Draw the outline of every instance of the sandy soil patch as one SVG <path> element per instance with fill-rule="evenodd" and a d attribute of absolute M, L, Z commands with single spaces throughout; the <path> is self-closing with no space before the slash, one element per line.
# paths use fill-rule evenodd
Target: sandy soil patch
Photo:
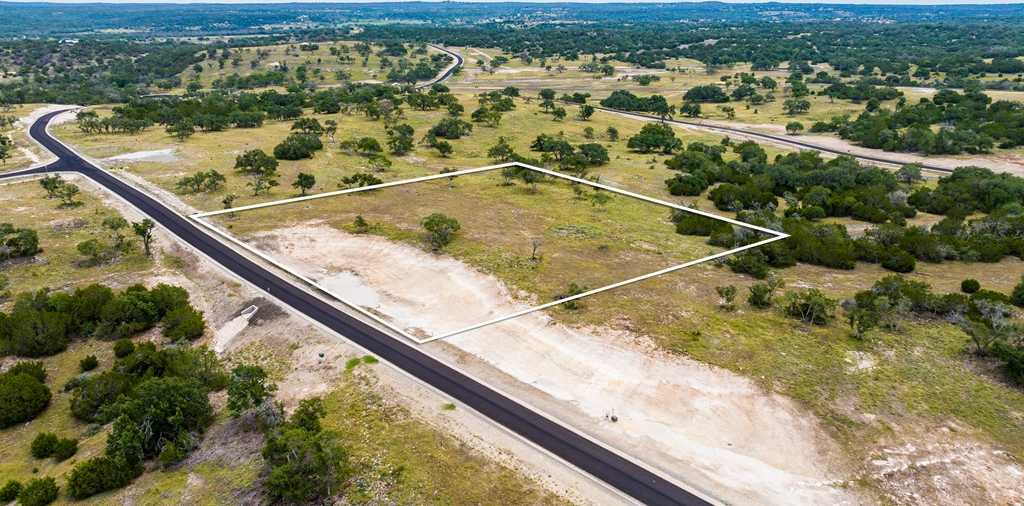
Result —
<path fill-rule="evenodd" d="M 892 503 L 902 505 L 933 504 L 984 504 L 1017 505 L 1024 504 L 1024 469 L 1011 455 L 987 445 L 969 440 L 958 434 L 959 428 L 949 425 L 915 438 L 913 442 L 895 444 L 881 449 L 871 463 L 873 478 L 881 485 L 886 496 Z"/>
<path fill-rule="evenodd" d="M 746 378 L 685 359 L 657 355 L 644 339 L 605 329 L 573 329 L 557 324 L 545 315 L 536 313 L 496 326 L 492 326 L 428 346 L 428 350 L 462 366 L 598 438 L 633 455 L 640 455 L 664 472 L 731 502 L 769 504 L 815 503 L 836 504 L 857 502 L 854 496 L 837 486 L 844 478 L 828 455 L 835 449 L 812 418 L 783 397 L 764 393 Z M 374 308 L 402 323 L 433 333 L 451 328 L 453 315 L 483 321 L 489 315 L 510 313 L 525 306 L 514 300 L 501 282 L 454 260 L 375 237 L 349 235 L 324 226 L 298 226 L 259 236 L 260 242 L 273 244 L 281 259 L 327 284 L 342 271 L 347 284 L 357 275 L 359 291 L 374 290 Z"/>

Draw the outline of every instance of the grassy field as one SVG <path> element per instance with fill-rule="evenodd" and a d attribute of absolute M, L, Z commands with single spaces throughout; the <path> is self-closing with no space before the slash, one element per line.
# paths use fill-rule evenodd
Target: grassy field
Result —
<path fill-rule="evenodd" d="M 355 41 L 337 41 L 335 42 L 320 42 L 317 49 L 310 51 L 300 50 L 299 44 L 281 44 L 231 49 L 231 55 L 222 67 L 217 58 L 209 59 L 201 63 L 202 71 L 198 74 L 191 68 L 183 72 L 180 76 L 185 84 L 197 77 L 200 84 L 208 88 L 217 80 L 233 74 L 237 74 L 244 77 L 255 73 L 288 69 L 290 75 L 294 76 L 295 68 L 306 65 L 309 82 L 321 85 L 334 85 L 350 81 L 385 81 L 389 69 L 381 68 L 381 57 L 376 54 L 382 47 L 374 45 L 372 54 L 364 58 L 353 49 Z M 339 53 L 343 56 L 351 57 L 352 61 L 344 60 L 331 54 L 331 48 L 343 48 L 347 48 L 348 52 Z M 423 57 L 410 55 L 406 57 L 414 62 Z M 428 56 L 438 52 L 432 48 L 428 48 Z M 339 80 L 339 71 L 348 76 Z M 390 57 L 392 61 L 397 63 L 400 58 Z"/>
<path fill-rule="evenodd" d="M 14 142 L 15 146 L 12 156 L 0 166 L 0 172 L 26 167 L 34 163 L 32 156 L 45 158 L 41 148 L 31 141 L 26 134 L 23 124 L 16 124 L 6 127 L 0 127 L 0 134 L 8 137 Z M 36 104 L 20 104 L 10 106 L 6 109 L 0 109 L 0 116 L 7 116 L 17 118 L 21 118 L 30 114 L 35 110 L 44 106 Z"/>
<path fill-rule="evenodd" d="M 897 332 L 874 332 L 864 341 L 853 339 L 841 319 L 826 327 L 811 327 L 784 317 L 778 310 L 754 310 L 741 303 L 740 311 L 726 314 L 717 308 L 716 285 L 737 285 L 742 303 L 752 280 L 708 264 L 589 298 L 581 310 L 554 309 L 549 312 L 559 321 L 573 325 L 608 325 L 651 336 L 663 350 L 683 354 L 751 377 L 768 390 L 791 397 L 817 415 L 854 461 L 866 463 L 885 441 L 924 432 L 953 421 L 974 438 L 997 444 L 1019 458 L 1024 458 L 1024 420 L 1013 413 L 1024 412 L 1024 394 L 996 378 L 975 371 L 966 336 L 952 325 L 936 322 L 909 323 Z M 512 232 L 527 227 L 528 235 L 540 233 L 540 211 L 571 220 L 596 219 L 598 224 L 628 223 L 629 209 L 616 202 L 602 211 L 563 195 L 543 184 L 539 196 L 516 192 L 512 189 L 462 178 L 451 191 L 440 184 L 415 190 L 409 198 L 389 197 L 366 205 L 371 221 L 394 222 L 379 231 L 392 238 L 422 246 L 422 238 L 407 221 L 424 212 L 420 197 L 465 220 L 463 232 L 449 248 L 450 254 L 544 299 L 570 275 L 559 265 L 559 282 L 546 285 L 507 259 L 528 254 L 529 240 Z M 661 157 L 627 152 L 624 140 L 613 143 L 604 138 L 605 127 L 616 126 L 624 139 L 638 131 L 642 123 L 611 115 L 597 115 L 589 122 L 570 120 L 555 122 L 532 106 L 520 102 L 517 111 L 506 114 L 497 130 L 477 125 L 469 137 L 453 142 L 455 153 L 446 159 L 420 145 L 412 155 L 394 159 L 395 165 L 379 177 L 389 180 L 487 164 L 486 151 L 500 136 L 508 136 L 517 151 L 526 155 L 534 134 L 562 132 L 573 143 L 584 142 L 583 128 L 592 127 L 611 154 L 611 163 L 592 172 L 603 181 L 661 198 L 669 198 L 662 181 L 670 175 Z M 287 124 L 272 123 L 257 131 L 198 135 L 180 145 L 153 129 L 137 137 L 86 137 L 67 125 L 59 134 L 99 157 L 143 149 L 177 148 L 181 161 L 174 164 L 138 163 L 128 168 L 167 189 L 187 171 L 211 168 L 228 171 L 234 155 L 250 147 L 269 149 L 286 134 Z M 939 291 L 956 291 L 963 278 L 975 277 L 987 288 L 1008 292 L 1024 272 L 1024 262 L 1012 258 L 997 264 L 921 263 L 909 278 L 929 282 Z M 876 266 L 861 264 L 849 272 L 803 265 L 778 272 L 791 290 L 813 286 L 836 298 L 848 298 L 889 273 Z M 282 163 L 282 185 L 266 196 L 244 198 L 242 203 L 271 200 L 296 194 L 287 185 L 299 170 L 317 174 L 317 191 L 332 190 L 341 176 L 365 169 L 362 160 L 329 146 L 312 160 Z M 230 221 L 239 233 L 315 215 L 342 229 L 350 227 L 352 208 L 300 208 L 265 214 L 267 222 Z M 654 250 L 673 251 L 677 240 L 663 222 L 638 227 L 631 236 Z M 336 115 L 340 140 L 368 134 L 384 140 L 382 125 L 354 116 Z M 590 253 L 573 256 L 572 272 L 604 272 L 606 258 L 592 252 L 600 241 L 586 245 Z M 407 120 L 420 134 L 443 114 L 407 111 Z M 201 209 L 216 209 L 222 194 L 187 196 L 183 200 Z M 631 255 L 630 269 L 649 270 L 664 257 L 654 254 Z M 719 142 L 719 137 L 676 130 L 687 141 Z M 509 204 L 531 219 L 517 220 L 515 229 L 508 225 Z M 241 177 L 231 175 L 228 191 L 245 191 Z M 701 199 L 671 199 L 708 208 L 712 205 Z M 446 194 L 473 190 L 459 199 L 442 199 Z M 855 367 L 865 356 L 873 366 Z M 542 246 L 544 255 L 556 255 L 555 249 Z M 471 97 L 461 96 L 464 105 L 473 105 Z M 342 206 L 341 200 L 323 205 Z M 922 223 L 935 218 L 921 215 Z"/>
<path fill-rule="evenodd" d="M 372 225 L 372 233 L 427 247 L 420 221 L 432 213 L 439 212 L 457 219 L 461 225 L 457 241 L 449 247 L 450 254 L 485 268 L 525 292 L 540 294 L 545 301 L 563 293 L 571 283 L 595 288 L 706 256 L 722 250 L 704 243 L 703 239 L 676 234 L 669 218 L 669 208 L 618 195 L 602 206 L 575 195 L 567 181 L 550 178 L 538 184 L 536 191 L 521 182 L 506 187 L 497 171 L 460 177 L 450 184 L 445 180 L 417 183 L 365 193 L 316 200 L 300 204 L 264 208 L 217 219 L 221 224 L 242 237 L 254 232 L 322 220 L 335 228 L 351 230 L 354 218 L 359 214 Z M 539 242 L 537 259 L 532 258 L 534 240 Z"/>
<path fill-rule="evenodd" d="M 80 262 L 85 258 L 75 250 L 78 243 L 94 238 L 109 242 L 109 231 L 102 226 L 104 218 L 119 215 L 90 192 L 83 190 L 79 199 L 83 205 L 73 208 L 62 208 L 57 200 L 49 200 L 36 180 L 0 184 L 0 206 L 7 210 L 0 222 L 12 223 L 15 227 L 32 229 L 37 232 L 42 252 L 31 260 L 17 259 L 0 266 L 0 271 L 10 279 L 12 292 L 27 292 L 45 288 L 58 289 L 112 279 L 126 280 L 139 272 L 144 272 L 151 267 L 151 263 L 137 247 L 132 253 L 121 255 L 116 261 L 89 267 L 82 267 Z M 80 188 L 86 184 L 78 181 Z"/>
<path fill-rule="evenodd" d="M 318 182 L 310 193 L 335 190 L 342 177 L 370 170 L 365 157 L 346 153 L 339 149 L 338 142 L 365 136 L 375 137 L 383 146 L 386 140 L 383 122 L 368 121 L 362 115 L 330 115 L 310 115 L 322 121 L 332 119 L 338 122 L 338 132 L 334 144 L 325 138 L 325 148 L 311 160 L 280 161 L 281 185 L 256 198 L 246 184 L 248 179 L 232 174 L 235 157 L 247 150 L 258 148 L 270 153 L 275 145 L 288 135 L 291 122 L 269 122 L 259 129 L 198 134 L 180 144 L 159 128 L 151 128 L 137 136 L 108 135 L 102 136 L 82 134 L 74 124 L 65 124 L 55 129 L 56 135 L 73 143 L 95 158 L 105 158 L 139 151 L 172 149 L 178 159 L 173 163 L 137 161 L 132 163 L 114 162 L 172 192 L 179 178 L 201 170 L 215 169 L 228 175 L 227 188 L 222 192 L 181 196 L 185 203 L 202 210 L 219 210 L 225 193 L 239 194 L 236 206 L 294 196 L 299 192 L 290 186 L 299 172 L 312 173 Z M 421 144 L 410 155 L 390 158 L 394 166 L 376 176 L 386 181 L 437 173 L 446 168 L 463 169 L 493 164 L 486 151 L 504 136 L 519 154 L 534 156 L 528 147 L 538 133 L 561 134 L 571 143 L 598 142 L 606 146 L 612 163 L 590 171 L 604 182 L 634 189 L 650 195 L 681 202 L 690 200 L 672 198 L 665 189 L 664 180 L 673 174 L 662 165 L 667 156 L 637 154 L 626 149 L 626 139 L 640 130 L 644 122 L 609 114 L 595 114 L 590 121 L 565 120 L 560 122 L 541 112 L 535 101 L 531 105 L 520 101 L 515 111 L 505 114 L 497 129 L 475 123 L 472 135 L 451 142 L 455 152 L 449 157 L 442 157 L 435 151 Z M 406 111 L 404 122 L 414 127 L 417 141 L 447 113 L 440 111 Z M 720 142 L 723 136 L 676 130 L 687 141 Z M 476 109 L 476 98 L 471 95 L 457 95 L 468 112 Z M 619 142 L 610 142 L 605 133 L 610 125 L 620 132 Z M 586 139 L 584 130 L 589 127 L 594 131 L 595 139 Z M 575 107 L 569 107 L 569 118 L 576 115 Z M 109 114 L 109 109 L 99 108 L 100 114 Z M 772 156 L 782 150 L 767 149 Z"/>
<path fill-rule="evenodd" d="M 565 504 L 564 500 L 550 494 L 527 482 L 514 472 L 476 454 L 455 439 L 445 436 L 412 418 L 406 410 L 374 393 L 367 376 L 349 371 L 336 389 L 325 398 L 329 415 L 324 421 L 325 428 L 338 434 L 357 471 L 356 485 L 349 488 L 345 496 L 354 504 L 373 503 L 387 497 L 386 502 L 394 504 L 479 504 L 532 505 Z"/>
<path fill-rule="evenodd" d="M 361 499 L 380 491 L 402 503 L 433 504 L 483 503 L 498 496 L 503 504 L 554 504 L 562 501 L 544 492 L 531 480 L 478 454 L 400 408 L 384 402 L 370 370 L 365 374 L 347 373 L 327 397 L 329 416 L 325 424 L 338 433 L 353 462 L 357 464 L 361 485 L 350 486 L 351 500 Z M 56 202 L 47 199 L 36 181 L 0 184 L 0 206 L 15 212 L 3 215 L 17 226 L 30 226 L 38 231 L 43 251 L 34 262 L 16 262 L 0 265 L 0 271 L 11 279 L 15 293 L 43 288 L 64 289 L 98 281 L 118 287 L 145 280 L 161 269 L 140 253 L 129 254 L 114 264 L 87 268 L 75 267 L 79 255 L 74 246 L 82 240 L 105 234 L 99 223 L 116 212 L 85 191 L 79 208 L 59 209 Z M 24 482 L 34 477 L 54 476 L 63 487 L 63 477 L 76 463 L 104 452 L 107 429 L 76 421 L 70 413 L 71 394 L 63 392 L 63 385 L 79 374 L 79 361 L 89 355 L 97 356 L 102 371 L 114 362 L 111 343 L 94 340 L 74 341 L 64 353 L 42 359 L 53 398 L 48 409 L 31 422 L 0 431 L 0 483 L 12 479 Z M 258 452 L 262 443 L 237 448 L 240 442 L 220 434 L 232 431 L 233 424 L 223 408 L 223 402 L 214 401 L 218 414 L 197 454 L 215 454 L 171 469 L 152 469 L 125 489 L 104 494 L 74 504 L 235 504 L 259 500 L 258 481 L 264 464 Z M 31 458 L 29 450 L 32 439 L 43 430 L 80 440 L 77 455 L 62 463 Z M 239 361 L 264 364 L 278 380 L 295 366 L 285 358 L 265 353 L 251 353 L 250 347 L 239 350 Z M 0 364 L 4 367 L 16 359 L 2 358 Z M 63 495 L 57 504 L 72 503 Z"/>

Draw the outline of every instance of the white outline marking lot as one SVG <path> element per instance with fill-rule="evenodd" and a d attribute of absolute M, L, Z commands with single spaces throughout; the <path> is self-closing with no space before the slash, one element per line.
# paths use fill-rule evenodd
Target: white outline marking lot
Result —
<path fill-rule="evenodd" d="M 788 234 L 669 202 L 599 183 L 519 162 L 518 161 L 384 183 L 380 184 L 297 197 L 221 210 L 191 214 L 189 218 L 212 232 L 304 282 L 363 315 L 417 344 L 423 344 L 443 339 L 583 298 L 738 253 L 789 237 Z M 240 240 L 211 222 L 207 218 L 246 211 L 398 186 L 491 171 L 515 166 L 539 172 L 553 177 L 586 185 L 665 207 L 695 214 L 766 234 L 771 237 L 763 240 L 611 284 L 529 308 L 443 334 L 424 337 L 417 337 L 389 322 L 286 265 Z"/>

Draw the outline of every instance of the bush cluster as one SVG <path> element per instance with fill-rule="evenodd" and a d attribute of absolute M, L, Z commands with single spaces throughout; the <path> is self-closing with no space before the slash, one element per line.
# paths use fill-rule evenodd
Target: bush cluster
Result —
<path fill-rule="evenodd" d="M 46 374 L 40 362 L 19 362 L 0 375 L 0 407 L 0 429 L 5 428 L 28 421 L 33 419 L 46 409 L 51 399 L 51 392 L 45 384 Z"/>
<path fill-rule="evenodd" d="M 161 284 L 150 290 L 141 285 L 134 285 L 118 293 L 103 285 L 94 284 L 68 292 L 51 293 L 44 291 L 19 296 L 9 314 L 0 313 L 0 352 L 10 355 L 36 357 L 52 355 L 64 350 L 72 338 L 93 337 L 104 339 L 119 339 L 132 336 L 164 321 L 164 334 L 173 340 L 192 339 L 201 336 L 206 327 L 201 315 L 189 304 L 187 292 L 179 287 Z"/>

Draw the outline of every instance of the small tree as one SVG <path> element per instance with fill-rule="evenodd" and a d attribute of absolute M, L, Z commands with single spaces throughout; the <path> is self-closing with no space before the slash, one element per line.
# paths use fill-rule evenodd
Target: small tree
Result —
<path fill-rule="evenodd" d="M 54 478 L 50 477 L 44 478 L 35 478 L 27 482 L 18 495 L 18 503 L 22 506 L 45 506 L 55 501 L 58 496 L 58 487 Z"/>
<path fill-rule="evenodd" d="M 129 224 L 127 220 L 120 216 L 112 216 L 103 220 L 103 226 L 109 230 L 111 234 L 111 238 L 114 244 L 115 249 L 119 251 L 123 251 L 128 248 L 128 243 L 124 234 L 122 231 L 128 228 Z"/>
<path fill-rule="evenodd" d="M 606 134 L 609 141 L 613 142 L 617 142 L 619 138 L 619 133 L 617 129 L 613 126 L 609 126 L 606 130 Z"/>
<path fill-rule="evenodd" d="M 964 279 L 961 284 L 961 291 L 966 294 L 972 294 L 978 292 L 980 289 L 980 283 L 975 279 Z"/>
<path fill-rule="evenodd" d="M 456 232 L 460 229 L 460 225 L 457 220 L 440 213 L 434 213 L 423 219 L 421 223 L 423 227 L 428 233 L 428 240 L 433 250 L 438 251 L 442 249 L 452 241 Z"/>
<path fill-rule="evenodd" d="M 151 249 L 155 224 L 151 219 L 146 218 L 139 222 L 133 222 L 132 227 L 135 234 L 141 238 L 146 256 L 151 256 Z"/>
<path fill-rule="evenodd" d="M 334 143 L 336 134 L 338 129 L 338 123 L 334 120 L 329 119 L 324 122 L 324 132 L 328 137 L 330 142 Z"/>
<path fill-rule="evenodd" d="M 77 185 L 70 183 L 64 183 L 59 186 L 56 191 L 56 194 L 61 201 L 61 207 L 76 207 L 82 204 L 75 199 L 80 194 L 80 190 Z"/>
<path fill-rule="evenodd" d="M 269 174 L 262 174 L 254 177 L 247 185 L 253 189 L 253 196 L 257 196 L 263 193 L 268 193 L 271 189 L 279 184 L 277 180 L 276 174 L 271 175 Z"/>
<path fill-rule="evenodd" d="M 5 503 L 9 503 L 15 500 L 18 496 L 22 489 L 21 483 L 15 480 L 9 480 L 0 490 L 0 502 Z"/>
<path fill-rule="evenodd" d="M 309 174 L 300 172 L 296 178 L 292 185 L 295 188 L 299 189 L 302 196 L 305 196 L 308 190 L 312 188 L 316 184 L 315 177 L 311 174 Z"/>
<path fill-rule="evenodd" d="M 12 140 L 8 136 L 4 135 L 0 135 L 0 163 L 6 166 L 6 161 L 13 156 L 14 144 Z"/>
<path fill-rule="evenodd" d="M 680 113 L 687 117 L 694 118 L 700 117 L 702 112 L 700 104 L 692 102 L 685 102 L 680 109 Z"/>
<path fill-rule="evenodd" d="M 233 203 L 237 200 L 238 196 L 235 194 L 227 194 L 222 200 L 222 204 L 224 209 L 230 209 L 233 207 Z"/>
<path fill-rule="evenodd" d="M 233 417 L 238 417 L 244 412 L 259 405 L 276 391 L 276 385 L 269 381 L 267 374 L 260 366 L 240 365 L 232 370 L 228 386 L 228 407 Z"/>
<path fill-rule="evenodd" d="M 735 310 L 736 307 L 734 302 L 737 294 L 737 290 L 735 286 L 731 285 L 721 286 L 716 287 L 716 292 L 720 298 L 720 302 L 719 306 L 722 310 L 731 312 Z"/>
<path fill-rule="evenodd" d="M 171 124 L 166 127 L 166 132 L 176 138 L 179 142 L 183 142 L 193 135 L 195 134 L 195 125 L 191 120 L 183 119 Z"/>
<path fill-rule="evenodd" d="M 438 152 L 442 157 L 448 157 L 453 151 L 451 144 L 444 140 L 436 141 L 433 146 Z"/>
<path fill-rule="evenodd" d="M 577 115 L 578 120 L 585 121 L 589 120 L 596 110 L 594 107 L 588 104 L 580 105 Z"/>
<path fill-rule="evenodd" d="M 1016 285 L 1011 295 L 1011 302 L 1015 305 L 1020 307 L 1024 307 L 1024 277 L 1022 277 L 1020 282 Z"/>
<path fill-rule="evenodd" d="M 562 121 L 566 117 L 567 113 L 565 109 L 561 107 L 557 107 L 552 110 L 552 116 L 555 121 Z"/>
<path fill-rule="evenodd" d="M 827 325 L 834 317 L 837 301 L 826 296 L 820 291 L 816 289 L 810 289 L 788 295 L 785 302 L 785 313 L 792 318 L 796 318 L 804 322 L 819 325 Z"/>
<path fill-rule="evenodd" d="M 766 308 L 771 307 L 773 298 L 776 291 L 784 285 L 781 279 L 777 278 L 770 274 L 766 282 L 756 283 L 749 287 L 748 303 L 753 307 L 758 308 Z"/>
<path fill-rule="evenodd" d="M 802 123 L 795 121 L 789 123 L 785 126 L 786 130 L 789 135 L 796 135 L 800 132 L 804 130 L 804 127 Z"/>
<path fill-rule="evenodd" d="M 40 181 L 40 184 L 46 192 L 49 199 L 59 198 L 59 188 L 65 184 L 65 182 L 59 174 L 57 175 L 44 176 Z"/>
<path fill-rule="evenodd" d="M 503 162 L 507 162 L 511 160 L 515 154 L 513 149 L 504 136 L 498 138 L 498 142 L 488 150 L 488 157 L 496 161 Z"/>
<path fill-rule="evenodd" d="M 896 178 L 901 182 L 907 184 L 911 184 L 919 182 L 923 180 L 923 178 L 920 166 L 915 164 L 907 164 L 902 166 L 896 173 Z"/>

